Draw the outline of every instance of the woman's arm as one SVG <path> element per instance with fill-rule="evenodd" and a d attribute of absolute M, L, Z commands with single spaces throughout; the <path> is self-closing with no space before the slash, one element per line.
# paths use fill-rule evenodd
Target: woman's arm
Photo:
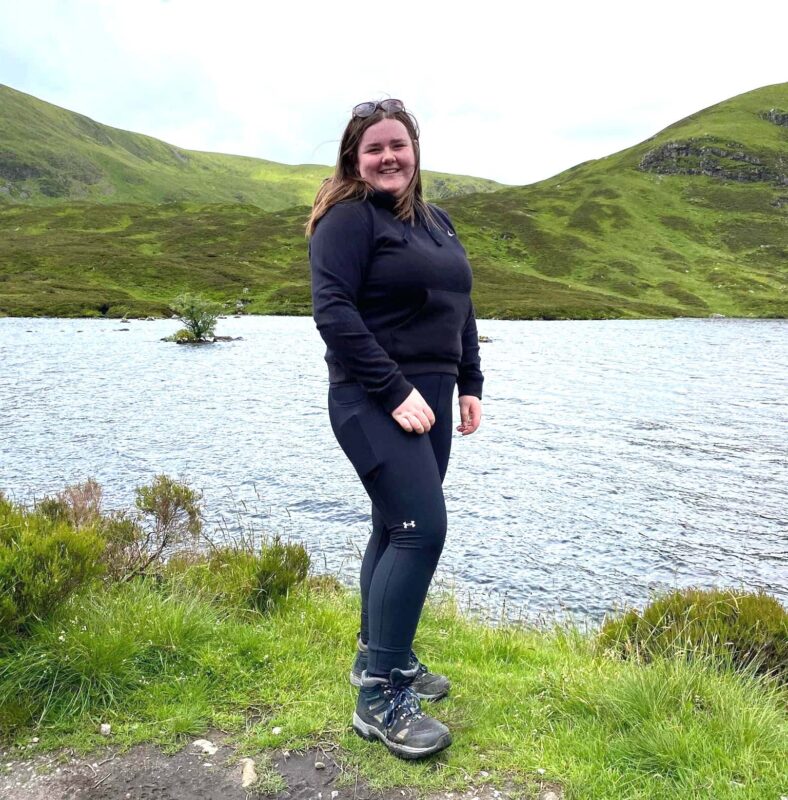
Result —
<path fill-rule="evenodd" d="M 374 240 L 371 220 L 362 203 L 348 202 L 334 205 L 319 222 L 311 239 L 309 248 L 312 282 L 313 316 L 320 334 L 335 357 L 355 380 L 380 401 L 383 407 L 390 413 L 397 409 L 410 395 L 414 387 L 405 379 L 396 363 L 391 359 L 366 326 L 358 310 L 358 297 L 372 253 Z"/>

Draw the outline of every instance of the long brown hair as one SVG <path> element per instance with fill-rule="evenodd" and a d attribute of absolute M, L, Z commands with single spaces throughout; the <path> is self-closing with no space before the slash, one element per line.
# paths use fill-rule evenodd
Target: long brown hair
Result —
<path fill-rule="evenodd" d="M 379 107 L 369 116 L 364 118 L 355 116 L 349 121 L 342 136 L 336 165 L 333 176 L 324 181 L 317 193 L 309 219 L 306 224 L 307 237 L 313 233 L 317 223 L 334 204 L 349 199 L 362 199 L 370 195 L 375 189 L 358 175 L 358 149 L 364 133 L 368 128 L 384 119 L 398 120 L 405 126 L 414 150 L 415 166 L 413 177 L 402 195 L 395 204 L 395 214 L 399 219 L 413 223 L 420 217 L 429 223 L 434 218 L 423 198 L 420 165 L 419 128 L 414 116 L 405 110 L 388 112 Z"/>

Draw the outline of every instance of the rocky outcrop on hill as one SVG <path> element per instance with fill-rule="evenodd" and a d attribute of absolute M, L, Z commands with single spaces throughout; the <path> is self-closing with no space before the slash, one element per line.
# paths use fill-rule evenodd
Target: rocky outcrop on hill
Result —
<path fill-rule="evenodd" d="M 768 111 L 762 112 L 761 117 L 777 125 L 781 126 L 788 127 L 788 113 L 774 108 L 773 108 Z"/>
<path fill-rule="evenodd" d="M 788 185 L 788 173 L 782 159 L 774 159 L 748 151 L 742 144 L 730 141 L 725 143 L 713 137 L 668 142 L 648 152 L 641 160 L 639 170 L 663 174 L 702 175 L 719 179 L 746 183 L 763 182 Z"/>

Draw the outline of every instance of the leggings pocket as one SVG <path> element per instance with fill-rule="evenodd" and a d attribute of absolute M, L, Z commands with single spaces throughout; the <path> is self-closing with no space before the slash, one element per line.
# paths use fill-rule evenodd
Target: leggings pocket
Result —
<path fill-rule="evenodd" d="M 373 474 L 382 462 L 375 452 L 374 448 L 366 432 L 361 414 L 353 414 L 336 428 L 336 437 L 342 449 L 353 465 L 360 478 L 370 480 L 374 480 Z"/>

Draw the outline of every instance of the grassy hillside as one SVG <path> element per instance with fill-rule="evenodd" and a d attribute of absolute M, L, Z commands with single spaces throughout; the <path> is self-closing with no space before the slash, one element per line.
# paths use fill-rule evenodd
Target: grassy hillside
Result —
<path fill-rule="evenodd" d="M 96 203 L 129 202 L 151 204 L 181 201 L 205 203 L 234 203 L 251 204 L 267 210 L 278 210 L 300 204 L 310 204 L 322 179 L 329 175 L 332 168 L 320 165 L 287 165 L 255 158 L 186 150 L 147 136 L 114 128 L 0 85 L 0 203 L 28 203 L 38 205 L 53 205 L 72 200 L 84 200 Z M 497 189 L 500 184 L 480 178 L 425 172 L 425 191 L 433 198 Z"/>
<path fill-rule="evenodd" d="M 584 163 L 541 183 L 441 201 L 451 213 L 475 269 L 475 299 L 480 316 L 520 318 L 665 317 L 684 315 L 788 316 L 788 83 L 746 93 L 686 118 L 636 146 L 600 160 Z M 269 214 L 250 204 L 99 205 L 74 202 L 43 207 L 0 203 L 0 314 L 28 315 L 165 314 L 167 301 L 187 287 L 231 303 L 243 295 L 251 313 L 309 313 L 309 274 L 302 224 L 308 211 L 305 205 Z"/>
<path fill-rule="evenodd" d="M 645 306 L 662 309 L 661 313 L 695 315 L 787 316 L 788 310 L 788 83 L 749 92 L 690 116 L 636 146 L 606 158 L 581 164 L 548 180 L 527 187 L 507 189 L 488 197 L 479 195 L 443 203 L 451 213 L 474 260 L 479 303 L 495 316 L 529 316 L 541 306 L 547 316 L 575 316 L 575 310 L 545 288 L 545 281 L 566 291 L 604 294 L 608 307 L 626 315 Z M 596 307 L 606 316 L 603 302 Z"/>

